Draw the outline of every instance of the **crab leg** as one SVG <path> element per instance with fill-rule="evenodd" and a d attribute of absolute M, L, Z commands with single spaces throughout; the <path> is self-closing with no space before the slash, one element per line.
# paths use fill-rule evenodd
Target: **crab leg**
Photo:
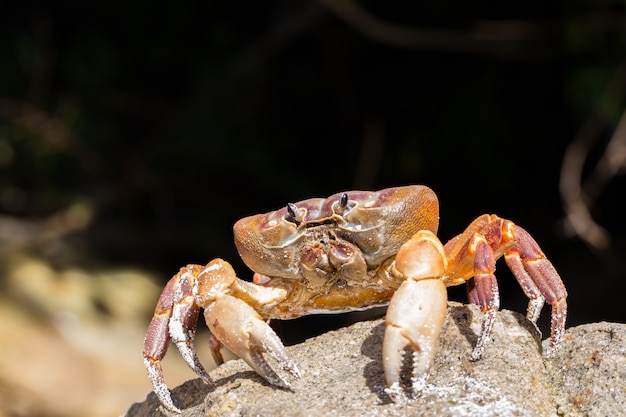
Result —
<path fill-rule="evenodd" d="M 436 344 L 445 319 L 447 303 L 447 295 L 444 283 L 441 278 L 445 270 L 445 258 L 443 246 L 435 235 L 428 231 L 422 231 L 417 233 L 401 247 L 396 257 L 395 264 L 392 269 L 392 274 L 397 277 L 405 277 L 404 281 L 391 299 L 386 317 L 386 328 L 383 343 L 383 365 L 389 394 L 394 397 L 402 391 L 401 385 L 403 377 L 401 373 L 404 363 L 404 354 L 407 349 L 413 353 L 412 362 L 412 377 L 415 390 L 420 380 L 427 375 L 435 355 Z"/>
<path fill-rule="evenodd" d="M 496 278 L 494 274 L 495 270 L 495 257 L 493 251 L 484 236 L 476 234 L 470 242 L 469 250 L 474 256 L 474 277 L 468 281 L 467 291 L 470 302 L 480 307 L 483 313 L 485 313 L 481 327 L 481 331 L 471 356 L 472 360 L 478 360 L 482 355 L 492 330 L 496 317 L 496 313 L 500 306 L 499 290 Z"/>
<path fill-rule="evenodd" d="M 156 394 L 163 405 L 171 411 L 180 412 L 178 408 L 174 405 L 164 380 L 160 362 L 166 354 L 170 341 L 173 341 L 187 364 L 195 372 L 207 383 L 213 382 L 201 364 L 193 347 L 193 343 L 199 311 L 199 307 L 193 299 L 192 290 L 197 274 L 204 267 L 197 265 L 190 265 L 181 269 L 165 286 L 156 305 L 155 312 L 148 329 L 143 348 L 144 362 Z"/>
<path fill-rule="evenodd" d="M 505 260 L 527 296 L 530 298 L 527 316 L 535 324 L 545 300 L 552 305 L 551 322 L 551 335 L 550 344 L 545 356 L 552 357 L 565 332 L 565 324 L 567 313 L 567 305 L 566 300 L 567 292 L 558 273 L 552 264 L 546 257 L 534 239 L 524 229 L 509 222 L 508 227 L 508 234 L 516 239 L 518 243 L 505 253 Z"/>
<path fill-rule="evenodd" d="M 546 300 L 552 305 L 551 332 L 550 346 L 544 356 L 551 357 L 558 346 L 565 331 L 565 323 L 567 311 L 567 293 L 558 273 L 529 233 L 509 220 L 503 219 L 495 215 L 483 215 L 474 220 L 462 234 L 450 240 L 445 246 L 448 262 L 446 281 L 447 285 L 457 285 L 468 279 L 468 294 L 471 302 L 481 307 L 485 315 L 479 339 L 472 354 L 474 360 L 480 358 L 491 329 L 499 303 L 498 286 L 494 275 L 496 259 L 503 255 L 509 267 L 530 300 L 527 311 L 527 318 L 535 324 Z"/>

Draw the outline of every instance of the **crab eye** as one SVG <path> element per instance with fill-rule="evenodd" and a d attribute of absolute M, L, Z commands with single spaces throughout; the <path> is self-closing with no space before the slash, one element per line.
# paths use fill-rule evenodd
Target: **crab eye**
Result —
<path fill-rule="evenodd" d="M 347 193 L 343 193 L 340 198 L 339 202 L 339 206 L 341 209 L 345 209 L 347 207 L 348 203 L 348 197 Z"/>
<path fill-rule="evenodd" d="M 293 223 L 297 225 L 300 224 L 301 220 L 302 219 L 298 219 L 298 210 L 296 205 L 292 203 L 288 203 L 287 206 L 287 215 L 285 216 L 285 220 L 286 220 Z"/>
<path fill-rule="evenodd" d="M 343 215 L 348 208 L 349 204 L 349 199 L 347 193 L 343 193 L 340 197 L 338 201 L 336 201 L 333 205 L 333 211 L 334 213 L 339 215 Z"/>

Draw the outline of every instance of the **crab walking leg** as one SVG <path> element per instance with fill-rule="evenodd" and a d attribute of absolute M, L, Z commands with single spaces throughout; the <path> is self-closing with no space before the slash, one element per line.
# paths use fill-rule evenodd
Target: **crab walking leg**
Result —
<path fill-rule="evenodd" d="M 402 370 L 404 359 L 404 353 L 407 347 L 413 352 L 413 375 L 414 389 L 417 381 L 427 375 L 435 355 L 435 350 L 439 335 L 444 324 L 447 304 L 447 293 L 441 277 L 444 273 L 446 261 L 442 244 L 434 234 L 428 231 L 422 231 L 417 233 L 400 248 L 392 272 L 396 276 L 406 279 L 392 297 L 386 315 L 386 328 L 383 343 L 383 364 L 386 381 L 392 395 L 401 391 Z"/>
<path fill-rule="evenodd" d="M 223 356 L 221 352 L 223 345 L 213 334 L 209 334 L 209 344 L 213 359 L 217 366 L 222 365 L 224 362 Z"/>
<path fill-rule="evenodd" d="M 169 323 L 171 337 L 186 364 L 206 383 L 211 383 L 213 382 L 201 363 L 193 346 L 199 310 L 198 306 L 188 300 L 193 298 L 188 295 L 187 303 L 174 305 L 173 315 Z"/>
<path fill-rule="evenodd" d="M 565 325 L 567 313 L 567 305 L 566 300 L 567 292 L 558 273 L 552 264 L 546 257 L 534 239 L 524 229 L 509 222 L 508 229 L 508 234 L 512 236 L 517 240 L 517 244 L 505 253 L 505 260 L 524 291 L 530 299 L 527 316 L 531 321 L 536 322 L 544 300 L 552 305 L 551 322 L 551 336 L 549 348 L 544 355 L 551 358 L 557 348 L 565 332 Z"/>
<path fill-rule="evenodd" d="M 180 412 L 178 408 L 174 405 L 164 380 L 160 362 L 166 354 L 170 341 L 174 342 L 188 365 L 207 383 L 212 382 L 208 374 L 201 364 L 193 348 L 193 341 L 200 307 L 193 301 L 192 290 L 197 274 L 203 267 L 196 265 L 190 265 L 181 269 L 165 286 L 158 301 L 144 341 L 143 355 L 146 368 L 156 394 L 163 405 L 171 411 Z"/>
<path fill-rule="evenodd" d="M 474 277 L 468 281 L 467 288 L 469 301 L 480 307 L 484 315 L 480 333 L 478 339 L 471 356 L 471 360 L 477 360 L 481 358 L 492 331 L 496 316 L 496 313 L 500 306 L 499 290 L 496 278 L 494 274 L 495 270 L 495 257 L 492 249 L 484 237 L 476 233 L 470 242 L 469 250 L 474 256 Z"/>

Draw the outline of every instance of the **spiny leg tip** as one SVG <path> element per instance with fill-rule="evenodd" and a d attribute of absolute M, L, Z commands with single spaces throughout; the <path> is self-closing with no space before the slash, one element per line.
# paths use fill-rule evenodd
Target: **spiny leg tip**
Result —
<path fill-rule="evenodd" d="M 303 372 L 294 364 L 292 364 L 287 370 L 290 374 L 297 378 L 301 378 L 303 374 Z"/>
<path fill-rule="evenodd" d="M 154 391 L 162 407 L 171 412 L 178 414 L 182 413 L 182 410 L 175 406 L 171 397 L 169 390 L 165 391 L 159 390 L 161 391 Z"/>
<path fill-rule="evenodd" d="M 558 348 L 558 346 L 554 346 L 550 345 L 545 351 L 543 356 L 544 356 L 545 359 L 550 359 L 554 357 L 556 352 Z"/>
<path fill-rule="evenodd" d="M 480 346 L 476 346 L 472 352 L 471 356 L 470 357 L 470 361 L 474 362 L 478 361 L 482 358 L 484 351 L 484 346 L 482 345 Z"/>
<path fill-rule="evenodd" d="M 170 412 L 176 414 L 182 414 L 182 410 L 176 407 L 172 404 L 171 406 L 165 406 L 163 403 L 162 405 L 163 407 Z"/>

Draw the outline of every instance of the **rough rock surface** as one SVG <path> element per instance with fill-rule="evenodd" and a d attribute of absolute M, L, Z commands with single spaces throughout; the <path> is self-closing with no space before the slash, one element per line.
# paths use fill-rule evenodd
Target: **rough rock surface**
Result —
<path fill-rule="evenodd" d="M 568 330 L 564 338 L 562 347 L 551 361 L 547 362 L 547 367 L 550 371 L 557 409 L 557 415 L 598 417 L 605 416 L 618 416 L 626 414 L 626 324 L 601 322 L 579 326 Z"/>
<path fill-rule="evenodd" d="M 384 329 L 384 320 L 365 321 L 311 339 L 286 349 L 304 374 L 299 380 L 289 376 L 293 390 L 282 390 L 269 385 L 240 360 L 229 361 L 211 373 L 216 385 L 206 385 L 198 379 L 189 381 L 172 390 L 173 401 L 184 410 L 182 416 L 376 416 L 387 415 L 422 416 L 537 416 L 620 415 L 626 408 L 626 324 L 601 323 L 581 326 L 568 330 L 559 353 L 554 359 L 544 362 L 541 355 L 541 342 L 538 330 L 521 315 L 508 311 L 500 311 L 494 327 L 493 341 L 489 343 L 481 360 L 474 362 L 469 358 L 480 328 L 482 314 L 474 306 L 451 303 L 433 368 L 424 388 L 417 397 L 393 403 L 386 393 L 381 359 L 381 346 Z M 159 403 L 153 393 L 145 401 L 131 406 L 125 415 L 129 417 L 170 415 Z"/>

